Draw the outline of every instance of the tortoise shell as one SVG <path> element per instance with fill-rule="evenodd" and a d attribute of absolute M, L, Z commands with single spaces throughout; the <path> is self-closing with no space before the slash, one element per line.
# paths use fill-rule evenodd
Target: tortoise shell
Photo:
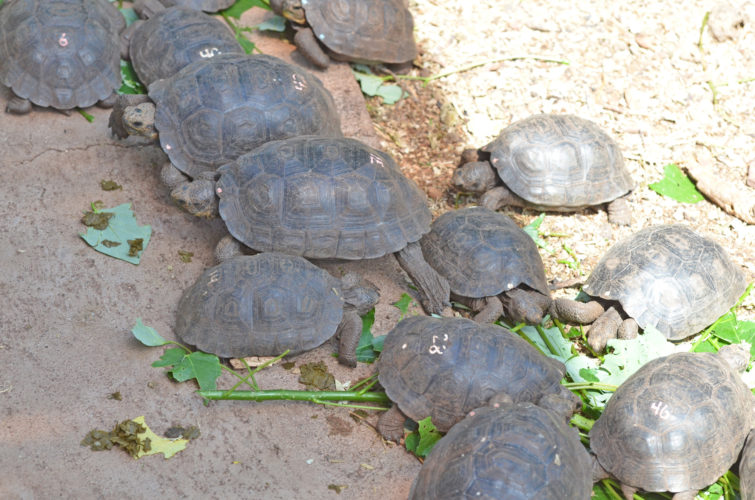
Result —
<path fill-rule="evenodd" d="M 611 398 L 590 432 L 590 445 L 602 467 L 624 484 L 647 491 L 665 491 L 676 492 L 701 489 L 715 482 L 736 461 L 748 432 L 753 427 L 755 398 L 736 372 L 718 354 L 682 352 L 655 359 L 644 365 L 621 385 Z"/>
<path fill-rule="evenodd" d="M 65 109 L 90 106 L 110 96 L 121 84 L 119 34 L 125 27 L 125 20 L 117 8 L 105 0 L 14 0 L 4 2 L 0 9 L 0 82 L 11 89 L 16 95 L 42 107 Z"/>
<path fill-rule="evenodd" d="M 591 459 L 579 439 L 578 433 L 555 414 L 530 403 L 522 403 L 515 405 L 505 405 L 500 408 L 482 407 L 456 425 L 434 446 L 415 480 L 408 499 L 455 499 L 466 498 L 526 500 L 589 499 L 592 491 Z"/>
<path fill-rule="evenodd" d="M 344 304 L 339 280 L 302 258 L 275 253 L 265 253 L 252 256 L 235 257 L 205 271 L 189 289 L 185 291 L 178 305 L 175 333 L 185 342 L 205 351 L 222 357 L 277 356 L 289 348 L 292 355 L 315 348 L 334 335 L 342 317 Z"/>
<path fill-rule="evenodd" d="M 224 23 L 213 17 L 196 10 L 180 7 L 173 7 L 159 13 L 140 24 L 131 37 L 129 53 L 134 68 L 141 82 L 146 86 L 159 79 L 171 76 L 192 62 L 213 57 L 219 54 L 243 54 L 243 50 L 233 34 Z"/>
<path fill-rule="evenodd" d="M 740 491 L 743 500 L 755 500 L 755 431 L 751 431 L 741 455 L 739 466 Z"/>
<path fill-rule="evenodd" d="M 219 197 L 219 211 L 230 233 L 241 242 L 257 251 L 277 251 L 312 258 L 330 258 L 356 260 L 375 258 L 403 249 L 408 243 L 419 240 L 429 229 L 431 214 L 426 205 L 426 197 L 413 182 L 404 177 L 391 157 L 354 139 L 325 137 L 302 136 L 268 143 L 220 168 L 216 191 Z"/>
<path fill-rule="evenodd" d="M 634 184 L 624 165 L 622 154 L 616 142 L 596 125 L 589 121 L 575 116 L 542 114 L 529 117 L 506 127 L 494 141 L 482 148 L 491 155 L 490 161 L 507 187 L 520 197 L 538 209 L 556 211 L 571 211 L 588 206 L 609 202 L 626 194 L 633 188 Z"/>
<path fill-rule="evenodd" d="M 416 58 L 417 50 L 413 35 L 413 19 L 403 0 L 375 0 L 367 2 L 360 0 L 302 0 L 302 4 L 308 24 L 312 29 L 317 39 L 341 59 L 364 61 L 377 61 L 387 63 L 404 63 Z"/>
<path fill-rule="evenodd" d="M 485 405 L 492 396 L 501 393 L 507 393 L 514 402 L 537 402 L 544 395 L 569 393 L 559 384 L 565 373 L 565 366 L 557 360 L 543 356 L 524 340 L 504 328 L 491 324 L 481 324 L 462 318 L 439 318 L 415 316 L 403 320 L 386 336 L 382 353 L 378 361 L 379 381 L 389 397 L 407 417 L 417 421 L 429 416 L 437 429 L 445 433 L 471 410 Z"/>
<path fill-rule="evenodd" d="M 174 75 L 154 82 L 149 88 L 149 96 L 156 105 L 155 126 L 158 131 L 161 145 L 175 167 L 193 178 L 203 172 L 211 171 L 268 141 L 306 134 L 340 135 L 340 120 L 331 95 L 317 78 L 302 69 L 271 56 L 263 55 L 221 54 L 188 65 Z"/>
<path fill-rule="evenodd" d="M 514 221 L 505 215 L 480 207 L 471 207 L 447 212 L 436 219 L 431 226 L 431 231 L 420 240 L 425 260 L 449 282 L 452 292 L 460 296 L 475 298 L 494 296 L 523 284 L 549 297 L 549 293 L 542 260 L 535 243 Z"/>
<path fill-rule="evenodd" d="M 725 251 L 719 244 L 698 234 L 684 225 L 658 225 L 643 229 L 614 245 L 601 259 L 587 280 L 582 290 L 592 296 L 618 301 L 628 315 L 636 320 L 640 327 L 653 326 L 670 339 L 681 339 L 698 332 L 725 313 L 745 290 L 746 282 L 743 272 L 732 263 Z"/>

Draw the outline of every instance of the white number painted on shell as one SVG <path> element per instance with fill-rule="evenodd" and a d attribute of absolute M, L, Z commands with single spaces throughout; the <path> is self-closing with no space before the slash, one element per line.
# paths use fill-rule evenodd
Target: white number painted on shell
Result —
<path fill-rule="evenodd" d="M 296 90 L 301 91 L 305 89 L 307 85 L 306 81 L 302 80 L 297 74 L 293 74 L 292 77 L 293 86 Z"/>
<path fill-rule="evenodd" d="M 370 154 L 370 164 L 376 164 L 383 168 L 384 165 L 384 161 L 379 157 L 371 153 Z"/>
<path fill-rule="evenodd" d="M 209 286 L 219 281 L 220 277 L 220 272 L 217 270 L 215 270 L 210 273 L 209 278 L 210 278 L 207 284 L 207 286 Z"/>
<path fill-rule="evenodd" d="M 65 47 L 68 45 L 69 41 L 68 41 L 66 33 L 62 33 L 59 39 L 58 38 L 58 43 L 61 47 Z"/>
<path fill-rule="evenodd" d="M 668 410 L 668 405 L 660 401 L 652 403 L 650 407 L 654 414 L 660 418 L 665 420 L 671 416 Z"/>
<path fill-rule="evenodd" d="M 199 51 L 199 56 L 203 58 L 211 58 L 215 56 L 216 55 L 221 54 L 221 52 L 218 48 L 214 47 L 209 48 L 205 49 Z"/>
<path fill-rule="evenodd" d="M 432 344 L 427 351 L 431 354 L 436 354 L 443 355 L 447 348 L 447 346 L 445 343 L 449 338 L 448 334 L 443 334 L 442 339 L 437 335 L 433 335 L 432 340 Z"/>

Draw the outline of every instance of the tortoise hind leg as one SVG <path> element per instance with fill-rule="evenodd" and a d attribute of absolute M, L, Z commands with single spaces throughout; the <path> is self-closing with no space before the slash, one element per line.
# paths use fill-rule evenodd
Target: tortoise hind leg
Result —
<path fill-rule="evenodd" d="M 631 210 L 628 202 L 625 197 L 620 197 L 607 204 L 608 220 L 613 224 L 627 226 L 631 224 Z"/>
<path fill-rule="evenodd" d="M 325 69 L 329 66 L 330 58 L 325 52 L 316 38 L 311 28 L 297 28 L 294 38 L 294 43 L 301 52 L 312 64 L 321 69 Z"/>
<path fill-rule="evenodd" d="M 13 93 L 8 102 L 6 108 L 6 112 L 8 113 L 20 115 L 27 114 L 31 111 L 32 107 L 31 102 L 27 99 L 22 98 L 14 94 Z"/>

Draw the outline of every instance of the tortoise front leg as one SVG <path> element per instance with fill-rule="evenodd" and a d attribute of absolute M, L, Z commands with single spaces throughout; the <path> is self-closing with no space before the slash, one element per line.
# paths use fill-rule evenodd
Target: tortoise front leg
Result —
<path fill-rule="evenodd" d="M 594 321 L 587 335 L 588 339 L 588 343 L 593 350 L 599 353 L 604 351 L 608 340 L 616 338 L 619 329 L 622 324 L 622 318 L 618 311 L 613 307 L 609 307 L 599 318 Z"/>
<path fill-rule="evenodd" d="M 522 207 L 526 206 L 525 201 L 511 191 L 504 185 L 500 185 L 488 191 L 481 196 L 479 201 L 479 205 L 489 209 L 495 211 L 504 206 Z"/>
<path fill-rule="evenodd" d="M 626 197 L 620 197 L 607 204 L 606 209 L 607 209 L 609 222 L 616 225 L 622 225 L 627 226 L 631 224 L 631 209 Z"/>
<path fill-rule="evenodd" d="M 484 306 L 480 308 L 476 315 L 472 318 L 475 322 L 484 324 L 487 323 L 492 323 L 498 319 L 503 313 L 503 305 L 497 296 L 484 297 Z"/>
<path fill-rule="evenodd" d="M 118 94 L 116 92 L 112 92 L 109 96 L 101 100 L 96 103 L 97 106 L 104 109 L 108 109 L 113 108 L 116 102 L 117 102 L 117 98 Z"/>
<path fill-rule="evenodd" d="M 294 43 L 301 52 L 312 64 L 321 69 L 326 69 L 330 63 L 330 57 L 325 52 L 310 27 L 302 27 L 296 28 L 296 32 L 294 36 Z"/>
<path fill-rule="evenodd" d="M 398 443 L 404 436 L 404 424 L 406 417 L 399 409 L 397 405 L 394 404 L 391 408 L 379 417 L 376 428 L 383 438 L 390 441 L 394 441 Z"/>
<path fill-rule="evenodd" d="M 499 299 L 502 304 L 504 316 L 515 323 L 519 323 L 523 322 L 532 325 L 540 323 L 551 305 L 552 299 L 548 296 L 529 288 L 516 287 L 505 292 L 499 295 Z"/>
<path fill-rule="evenodd" d="M 596 301 L 592 301 L 585 303 L 580 302 L 570 299 L 562 298 L 558 298 L 552 301 L 549 311 L 551 317 L 563 322 L 581 324 L 589 324 L 596 320 L 605 310 L 604 306 Z"/>
<path fill-rule="evenodd" d="M 428 314 L 441 314 L 446 306 L 450 306 L 450 286 L 447 280 L 434 270 L 425 260 L 419 242 L 410 243 L 403 249 L 394 254 L 400 265 L 409 276 L 420 291 L 422 306 Z"/>
<path fill-rule="evenodd" d="M 344 308 L 344 313 L 336 332 L 336 336 L 339 342 L 338 357 L 339 363 L 352 368 L 357 365 L 356 351 L 362 331 L 362 320 L 354 308 L 348 306 Z"/>
<path fill-rule="evenodd" d="M 7 103 L 6 110 L 7 113 L 21 115 L 30 113 L 32 108 L 31 102 L 27 99 L 22 98 L 13 93 Z"/>

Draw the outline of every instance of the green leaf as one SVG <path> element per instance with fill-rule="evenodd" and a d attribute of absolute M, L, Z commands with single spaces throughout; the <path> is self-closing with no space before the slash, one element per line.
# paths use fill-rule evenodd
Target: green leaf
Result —
<path fill-rule="evenodd" d="M 187 354 L 185 350 L 179 347 L 173 347 L 165 350 L 160 358 L 156 361 L 152 363 L 151 367 L 160 367 L 173 366 L 179 364 Z"/>
<path fill-rule="evenodd" d="M 352 69 L 353 74 L 359 83 L 362 91 L 365 95 L 372 96 L 380 96 L 385 104 L 392 104 L 401 99 L 404 95 L 404 91 L 399 86 L 390 84 L 384 84 L 383 78 L 369 73 L 362 72 Z"/>
<path fill-rule="evenodd" d="M 237 31 L 235 35 L 237 40 L 242 47 L 246 54 L 251 54 L 255 51 L 256 45 L 245 37 L 241 31 Z"/>
<path fill-rule="evenodd" d="M 729 312 L 718 321 L 712 333 L 716 337 L 730 344 L 747 342 L 752 346 L 750 354 L 755 355 L 755 322 L 749 321 L 738 321 L 734 312 Z"/>
<path fill-rule="evenodd" d="M 545 213 L 541 213 L 539 216 L 534 219 L 527 225 L 522 228 L 524 232 L 528 234 L 531 237 L 538 247 L 543 248 L 547 248 L 546 242 L 540 237 L 540 233 L 539 229 L 545 217 Z"/>
<path fill-rule="evenodd" d="M 388 335 L 380 335 L 382 336 L 374 337 L 373 340 L 372 345 L 374 350 L 378 352 L 378 353 L 382 352 L 384 344 L 385 339 Z"/>
<path fill-rule="evenodd" d="M 374 323 L 374 315 L 375 313 L 374 308 L 362 317 L 363 326 L 358 345 L 356 349 L 357 361 L 365 363 L 373 363 L 379 354 L 373 349 L 373 343 L 374 339 L 370 329 Z"/>
<path fill-rule="evenodd" d="M 151 234 L 151 226 L 138 226 L 129 202 L 110 209 L 101 209 L 98 213 L 112 213 L 107 226 L 103 231 L 88 226 L 86 234 L 79 234 L 86 242 L 96 250 L 107 255 L 135 264 L 139 263 L 142 254 L 148 245 Z"/>
<path fill-rule="evenodd" d="M 669 342 L 663 334 L 652 326 L 646 326 L 641 334 L 635 339 L 630 340 L 614 339 L 608 340 L 607 345 L 613 348 L 613 352 L 606 355 L 602 364 L 597 372 L 601 382 L 618 386 L 650 360 L 671 354 L 679 350 L 673 343 Z"/>
<path fill-rule="evenodd" d="M 147 326 L 143 324 L 141 318 L 137 318 L 135 326 L 133 327 L 131 331 L 135 338 L 145 345 L 151 347 L 165 345 L 169 343 L 169 342 L 160 336 L 154 328 Z"/>
<path fill-rule="evenodd" d="M 415 432 L 419 434 L 419 439 L 417 443 L 416 448 L 413 452 L 420 457 L 426 457 L 430 452 L 436 443 L 442 438 L 442 435 L 431 422 L 431 417 L 418 421 L 418 428 Z"/>
<path fill-rule="evenodd" d="M 130 62 L 121 60 L 120 65 L 122 81 L 122 86 L 118 89 L 118 93 L 123 94 L 146 94 L 147 92 L 146 88 L 140 82 Z"/>
<path fill-rule="evenodd" d="M 648 185 L 651 189 L 662 195 L 683 203 L 696 203 L 703 200 L 703 196 L 696 188 L 692 182 L 681 170 L 676 164 L 669 164 L 664 167 L 664 178 L 658 182 Z"/>
<path fill-rule="evenodd" d="M 281 16 L 276 15 L 261 23 L 256 28 L 261 31 L 265 31 L 284 32 L 286 27 L 286 19 Z"/>
<path fill-rule="evenodd" d="M 258 7 L 267 10 L 271 10 L 269 4 L 261 0 L 237 0 L 232 6 L 222 11 L 222 14 L 232 17 L 236 19 L 240 19 L 241 15 L 246 11 L 253 7 Z"/>
<path fill-rule="evenodd" d="M 171 367 L 168 371 L 176 381 L 183 382 L 195 378 L 199 384 L 200 390 L 212 390 L 216 389 L 216 380 L 221 374 L 221 367 L 219 359 L 217 356 L 199 351 L 188 353 L 181 348 L 170 348 L 165 350 L 162 357 L 151 365 L 154 367 L 160 367 L 164 366 Z"/>
<path fill-rule="evenodd" d="M 127 26 L 140 19 L 139 18 L 134 9 L 129 7 L 123 7 L 119 9 L 126 21 Z"/>
<path fill-rule="evenodd" d="M 402 293 L 402 294 L 398 301 L 392 304 L 400 310 L 401 314 L 399 320 L 401 320 L 408 312 L 409 307 L 413 300 L 411 296 L 406 293 Z"/>

